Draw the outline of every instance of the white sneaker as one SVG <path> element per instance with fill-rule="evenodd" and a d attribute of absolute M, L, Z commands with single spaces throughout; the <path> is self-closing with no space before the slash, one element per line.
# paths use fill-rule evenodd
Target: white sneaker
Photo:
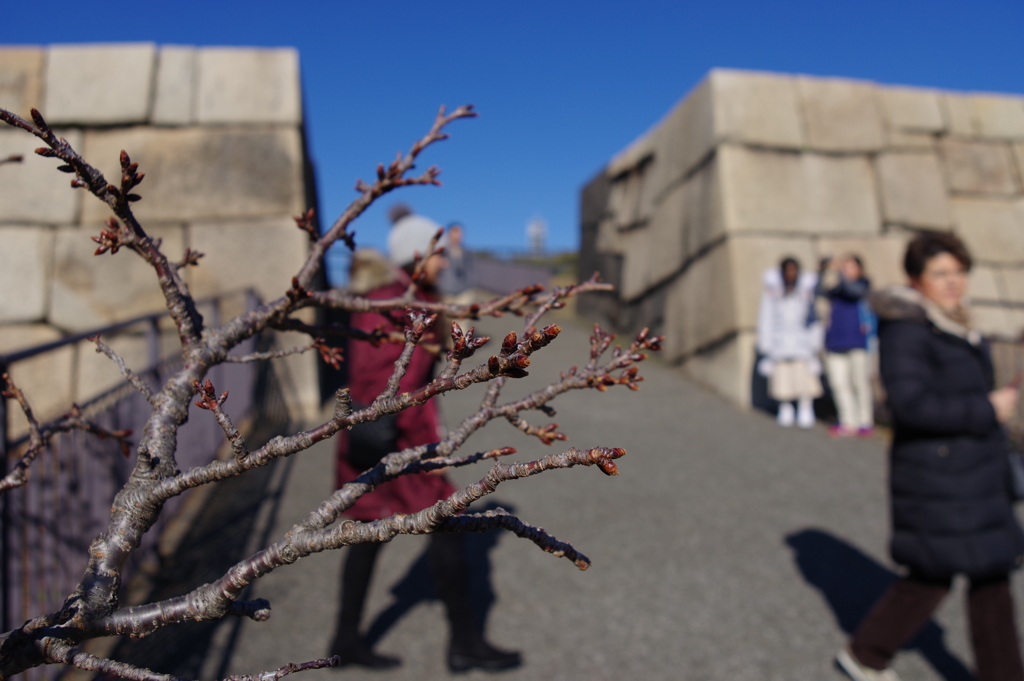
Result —
<path fill-rule="evenodd" d="M 846 673 L 854 681 L 900 681 L 898 675 L 890 668 L 882 670 L 877 670 L 863 665 L 856 661 L 845 647 L 836 654 L 836 663 L 842 671 Z"/>
<path fill-rule="evenodd" d="M 795 421 L 795 412 L 793 404 L 789 402 L 785 402 L 780 404 L 777 417 L 778 424 L 783 427 L 791 427 Z"/>
<path fill-rule="evenodd" d="M 813 403 L 809 398 L 804 400 L 800 400 L 797 412 L 796 422 L 799 427 L 805 429 L 813 428 L 815 424 L 815 416 L 813 408 Z"/>

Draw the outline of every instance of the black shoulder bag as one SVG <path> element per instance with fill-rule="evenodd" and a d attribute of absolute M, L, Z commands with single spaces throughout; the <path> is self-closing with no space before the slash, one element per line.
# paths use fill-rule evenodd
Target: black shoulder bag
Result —
<path fill-rule="evenodd" d="M 359 471 L 363 471 L 373 467 L 386 455 L 397 450 L 398 431 L 396 414 L 385 414 L 375 421 L 369 421 L 355 425 L 349 432 L 349 445 L 347 457 L 350 464 Z M 366 406 L 353 405 L 354 412 Z"/>

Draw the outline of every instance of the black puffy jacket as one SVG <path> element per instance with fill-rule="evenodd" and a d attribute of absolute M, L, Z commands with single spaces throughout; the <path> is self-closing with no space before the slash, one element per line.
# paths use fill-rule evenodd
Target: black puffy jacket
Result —
<path fill-rule="evenodd" d="M 1024 551 L 1024 536 L 1014 516 L 1009 488 L 1006 434 L 998 422 L 987 394 L 993 389 L 993 368 L 987 342 L 945 316 L 913 290 L 901 287 L 875 294 L 871 301 L 880 318 L 880 368 L 894 422 L 890 475 L 893 533 L 890 548 L 894 561 L 928 577 L 944 578 L 961 572 L 975 579 L 1005 574 L 1020 565 Z"/>

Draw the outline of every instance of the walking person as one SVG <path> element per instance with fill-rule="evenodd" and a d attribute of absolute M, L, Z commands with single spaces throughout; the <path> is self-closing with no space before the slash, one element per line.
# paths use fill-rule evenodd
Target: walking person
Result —
<path fill-rule="evenodd" d="M 756 369 L 768 379 L 770 396 L 781 403 L 776 418 L 781 427 L 789 427 L 795 423 L 802 428 L 811 428 L 814 424 L 813 400 L 823 394 L 820 378 L 821 364 L 818 354 L 821 346 L 820 324 L 815 320 L 813 308 L 814 294 L 817 277 L 814 273 L 801 273 L 799 264 L 793 257 L 784 258 L 778 268 L 771 268 L 764 273 L 762 294 L 759 308 L 757 332 L 757 349 L 762 356 Z"/>
<path fill-rule="evenodd" d="M 912 285 L 886 289 L 870 298 L 880 321 L 880 365 L 895 428 L 890 455 L 890 492 L 893 532 L 890 547 L 893 559 L 907 570 L 875 605 L 837 656 L 837 664 L 855 681 L 890 680 L 898 678 L 889 666 L 897 651 L 923 627 L 947 594 L 954 574 L 964 574 L 970 581 L 967 610 L 978 681 L 1024 681 L 1009 576 L 1024 558 L 1024 536 L 1015 518 L 1010 491 L 1008 444 L 1002 424 L 1014 415 L 1019 394 L 1015 387 L 993 388 L 993 366 L 987 344 L 972 327 L 970 314 L 963 300 L 972 259 L 961 240 L 949 233 L 923 232 L 909 243 L 903 264 Z"/>
<path fill-rule="evenodd" d="M 444 604 L 449 626 L 448 666 L 452 671 L 509 669 L 522 664 L 519 652 L 501 650 L 488 643 L 474 613 L 468 590 L 468 570 L 462 534 L 432 534 L 427 552 L 430 572 L 439 598 Z M 341 487 L 389 453 L 438 441 L 443 434 L 437 402 L 433 400 L 339 434 L 336 461 L 336 485 Z M 365 296 L 372 300 L 401 297 L 410 284 L 416 256 L 427 256 L 430 242 L 440 227 L 403 206 L 392 212 L 394 223 L 388 239 L 388 262 L 372 252 L 359 251 L 353 258 L 352 282 L 357 282 Z M 375 653 L 359 631 L 373 571 L 382 543 L 366 543 L 349 546 L 341 575 L 341 607 L 331 654 L 340 656 L 343 664 L 381 670 L 401 664 L 397 657 Z M 457 491 L 441 471 L 399 477 L 362 496 L 346 513 L 347 518 L 368 523 L 397 513 L 412 515 Z M 350 342 L 346 358 L 351 371 L 349 388 L 354 405 L 367 406 L 384 390 L 403 347 L 401 343 Z M 444 345 L 436 322 L 414 351 L 399 387 L 402 392 L 418 389 L 432 380 L 435 362 Z M 424 263 L 424 279 L 416 294 L 417 301 L 438 301 L 436 284 L 446 260 L 436 253 Z M 404 310 L 389 313 L 363 312 L 352 314 L 351 326 L 369 332 L 394 322 L 403 327 Z"/>
<path fill-rule="evenodd" d="M 868 356 L 868 342 L 873 326 L 872 313 L 867 302 L 871 282 L 864 275 L 862 262 L 858 256 L 849 254 L 827 260 L 821 272 L 816 291 L 820 299 L 827 302 L 828 311 L 820 316 L 826 325 L 824 342 L 825 352 L 825 369 L 838 414 L 838 423 L 829 428 L 829 434 L 834 437 L 871 436 L 874 427 L 873 398 L 869 377 Z"/>

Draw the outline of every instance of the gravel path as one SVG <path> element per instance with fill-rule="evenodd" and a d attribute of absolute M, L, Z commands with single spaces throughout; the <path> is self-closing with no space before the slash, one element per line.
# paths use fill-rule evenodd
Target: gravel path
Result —
<path fill-rule="evenodd" d="M 647 379 L 638 394 L 618 387 L 605 394 L 584 390 L 556 400 L 558 422 L 573 446 L 624 446 L 630 453 L 619 462 L 620 476 L 609 479 L 594 468 L 557 471 L 502 486 L 492 500 L 578 547 L 594 561 L 586 573 L 508 534 L 474 536 L 469 549 L 480 579 L 473 589 L 490 600 L 488 635 L 501 646 L 524 650 L 526 665 L 505 675 L 506 679 L 653 680 L 842 679 L 830 660 L 849 632 L 894 574 L 886 553 L 885 440 L 831 441 L 821 425 L 810 431 L 781 429 L 765 414 L 739 412 L 723 399 L 655 360 L 641 367 Z M 274 604 L 271 621 L 220 628 L 204 670 L 246 673 L 326 655 L 337 611 L 340 552 L 308 558 L 261 581 L 256 592 Z M 399 537 L 383 551 L 368 608 L 381 651 L 402 655 L 405 665 L 388 673 L 326 670 L 304 673 L 303 681 L 331 678 L 447 679 L 443 658 L 446 633 L 441 605 L 432 597 L 421 559 L 425 537 Z M 931 626 L 895 664 L 903 679 L 967 679 L 968 655 L 962 605 L 962 584 Z M 276 514 L 264 514 L 273 536 L 279 536 L 331 490 L 331 446 L 327 442 L 275 471 L 276 483 L 285 491 Z M 531 377 L 506 387 L 505 398 L 518 397 L 549 372 L 586 362 L 588 328 L 570 319 L 561 338 L 536 356 Z M 475 435 L 466 446 L 475 450 L 515 445 L 524 460 L 550 451 L 502 421 Z M 475 408 L 483 389 L 443 397 L 443 408 L 450 424 Z M 485 328 L 498 338 L 518 320 L 487 320 Z M 481 465 L 454 473 L 463 484 L 485 474 Z M 1019 578 L 1016 584 L 1019 602 L 1024 600 Z"/>

